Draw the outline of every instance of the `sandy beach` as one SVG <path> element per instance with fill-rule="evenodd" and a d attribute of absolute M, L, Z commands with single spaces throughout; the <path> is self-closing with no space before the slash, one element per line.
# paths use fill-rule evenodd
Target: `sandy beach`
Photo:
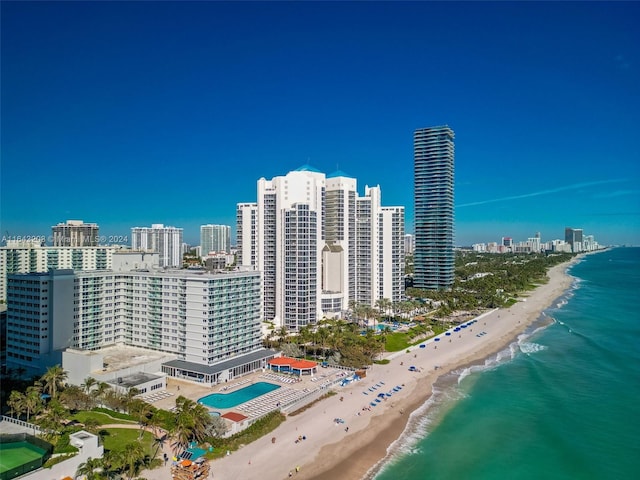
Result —
<path fill-rule="evenodd" d="M 273 433 L 221 459 L 212 462 L 213 478 L 225 480 L 246 479 L 278 480 L 293 477 L 301 479 L 364 479 L 373 467 L 384 459 L 390 445 L 402 435 L 412 412 L 424 404 L 431 395 L 433 385 L 439 376 L 466 365 L 477 363 L 503 349 L 539 317 L 540 313 L 562 295 L 571 285 L 572 279 L 565 270 L 580 257 L 576 257 L 573 261 L 557 265 L 548 271 L 549 282 L 536 289 L 510 308 L 491 311 L 480 316 L 474 324 L 437 342 L 432 339 L 426 341 L 426 348 L 412 347 L 407 351 L 397 352 L 384 356 L 391 361 L 386 365 L 375 365 L 368 370 L 367 377 L 344 387 L 333 387 L 337 394 L 316 404 L 298 415 L 291 416 Z M 392 396 L 376 404 L 378 393 L 393 392 Z M 148 478 L 171 478 L 157 476 L 161 472 L 154 470 Z M 417 366 L 418 372 L 409 371 L 409 366 Z M 344 423 L 335 422 L 336 417 L 342 419 Z M 402 388 L 393 393 L 394 386 Z M 304 440 L 295 442 L 304 435 Z"/>

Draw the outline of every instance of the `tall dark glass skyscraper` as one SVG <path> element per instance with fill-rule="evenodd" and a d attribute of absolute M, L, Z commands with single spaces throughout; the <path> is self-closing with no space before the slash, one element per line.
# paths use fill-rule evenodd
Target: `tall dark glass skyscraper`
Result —
<path fill-rule="evenodd" d="M 447 126 L 430 127 L 414 131 L 414 218 L 415 224 L 414 287 L 425 289 L 445 289 L 453 286 L 454 274 L 453 223 L 454 217 L 454 131 Z"/>

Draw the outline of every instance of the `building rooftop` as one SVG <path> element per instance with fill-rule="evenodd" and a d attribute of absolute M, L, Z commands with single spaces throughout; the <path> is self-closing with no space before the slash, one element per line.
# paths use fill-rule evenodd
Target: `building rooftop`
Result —
<path fill-rule="evenodd" d="M 162 378 L 161 376 L 143 372 L 138 372 L 130 375 L 119 377 L 116 379 L 107 382 L 114 385 L 116 385 L 127 388 L 131 388 L 148 382 L 154 380 Z"/>
<path fill-rule="evenodd" d="M 248 418 L 248 417 L 244 415 L 237 412 L 229 412 L 222 415 L 220 416 L 223 418 L 236 422 L 240 422 Z"/>
<path fill-rule="evenodd" d="M 341 170 L 338 170 L 334 172 L 327 175 L 326 177 L 329 178 L 343 177 L 352 178 L 356 178 L 351 175 L 348 174 Z"/>
<path fill-rule="evenodd" d="M 103 355 L 103 369 L 95 373 L 106 373 L 145 364 L 153 361 L 174 359 L 176 356 L 164 352 L 128 346 L 111 346 L 91 351 L 69 348 L 68 350 L 78 354 L 87 356 L 99 355 Z"/>
<path fill-rule="evenodd" d="M 174 360 L 164 363 L 163 366 L 168 366 L 192 372 L 206 374 L 213 374 L 237 367 L 238 366 L 264 358 L 268 358 L 277 354 L 276 350 L 267 349 L 263 349 L 243 355 L 212 365 L 207 365 L 184 361 L 185 360 Z"/>
<path fill-rule="evenodd" d="M 307 171 L 317 173 L 322 173 L 321 171 L 314 167 L 308 164 L 305 164 L 298 168 L 293 171 Z"/>

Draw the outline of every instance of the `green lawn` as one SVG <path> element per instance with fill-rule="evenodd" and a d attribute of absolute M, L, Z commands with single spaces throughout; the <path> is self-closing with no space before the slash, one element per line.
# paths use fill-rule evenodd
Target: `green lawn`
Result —
<path fill-rule="evenodd" d="M 95 419 L 98 423 L 98 425 L 113 424 L 136 424 L 137 422 L 128 420 L 118 419 L 113 418 L 104 413 L 92 411 L 82 411 L 73 415 L 72 419 L 84 424 L 88 418 Z"/>
<path fill-rule="evenodd" d="M 387 352 L 396 352 L 405 349 L 409 346 L 408 337 L 407 333 L 399 332 L 394 332 L 386 335 L 385 348 Z"/>
<path fill-rule="evenodd" d="M 102 430 L 108 434 L 102 436 L 104 448 L 105 450 L 114 451 L 124 451 L 127 445 L 131 443 L 138 442 L 138 438 L 140 433 L 140 429 L 109 428 Z M 152 443 L 153 445 L 153 435 L 150 433 L 145 431 L 141 440 L 140 441 L 146 452 L 153 455 Z"/>

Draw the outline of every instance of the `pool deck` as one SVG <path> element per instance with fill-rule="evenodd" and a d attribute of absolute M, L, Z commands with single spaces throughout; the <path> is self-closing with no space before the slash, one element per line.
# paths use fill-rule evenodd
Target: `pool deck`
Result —
<path fill-rule="evenodd" d="M 250 418 L 256 418 L 276 409 L 299 400 L 303 398 L 320 387 L 333 382 L 341 377 L 350 375 L 352 371 L 330 368 L 320 368 L 317 374 L 312 377 L 308 375 L 296 377 L 282 373 L 267 371 L 255 372 L 226 383 L 211 387 L 172 378 L 168 378 L 166 392 L 170 394 L 150 404 L 161 409 L 170 410 L 175 407 L 175 399 L 181 395 L 195 401 L 203 397 L 213 393 L 227 394 L 258 382 L 272 383 L 281 387 L 254 399 L 231 408 L 216 408 L 206 407 L 213 412 L 218 412 L 222 415 L 229 412 L 239 412 Z M 296 380 L 301 377 L 301 381 Z"/>

